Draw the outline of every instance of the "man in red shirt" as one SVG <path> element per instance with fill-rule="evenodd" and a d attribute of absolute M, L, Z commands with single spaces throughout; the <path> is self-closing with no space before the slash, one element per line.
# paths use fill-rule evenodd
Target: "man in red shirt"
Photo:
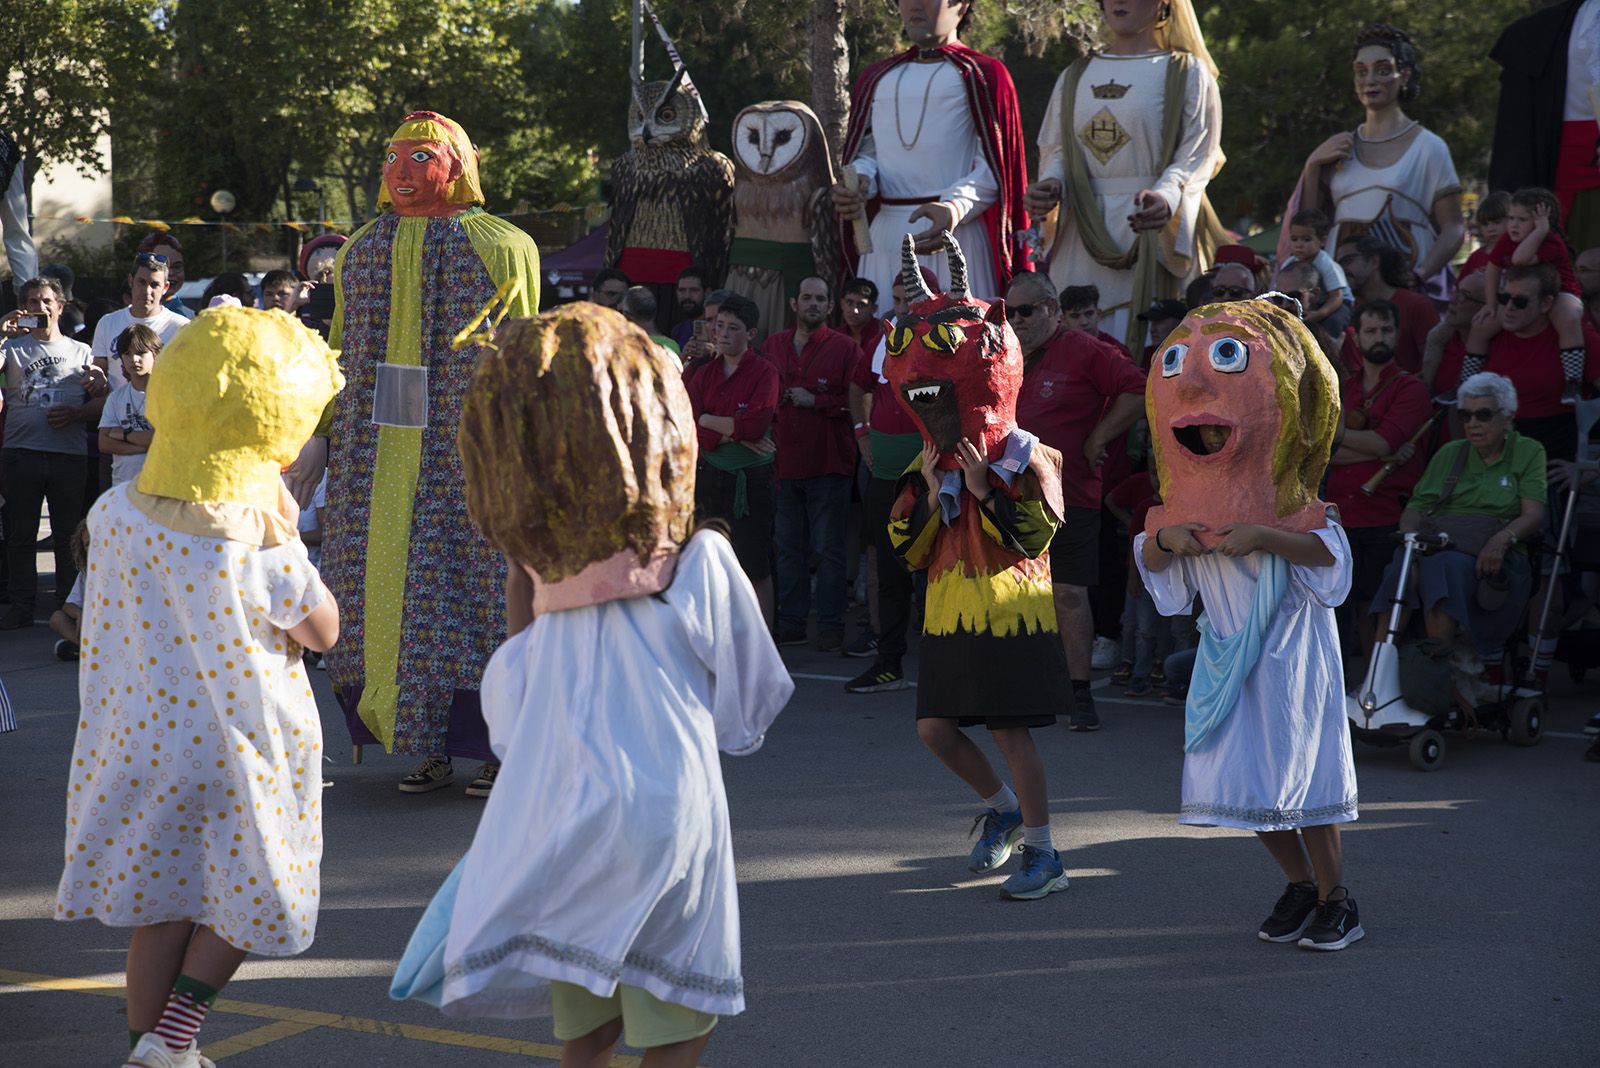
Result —
<path fill-rule="evenodd" d="M 1006 314 L 1024 352 L 1025 373 L 1017 404 L 1017 424 L 1062 454 L 1065 514 L 1049 550 L 1055 605 L 1073 691 L 1069 728 L 1078 731 L 1098 730 L 1099 722 L 1089 690 L 1094 626 L 1087 590 L 1098 582 L 1098 552 L 1102 488 L 1099 470 L 1109 443 L 1124 434 L 1144 413 L 1145 376 L 1116 349 L 1062 323 L 1062 313 L 1047 275 L 1021 272 L 1006 293 Z"/>
<path fill-rule="evenodd" d="M 921 454 L 923 443 L 921 433 L 892 386 L 881 373 L 883 354 L 882 326 L 871 348 L 862 347 L 848 393 L 857 444 L 870 476 L 863 494 L 862 509 L 869 555 L 869 598 L 876 599 L 872 612 L 877 644 L 874 663 L 844 686 L 848 693 L 873 693 L 903 689 L 908 685 L 903 673 L 914 578 L 902 564 L 888 540 L 888 527 L 899 478 Z M 897 319 L 909 310 L 903 284 L 897 275 L 891 290 L 893 319 Z M 931 290 L 937 288 L 937 281 L 926 268 L 922 268 L 924 280 Z"/>
<path fill-rule="evenodd" d="M 848 389 L 860 351 L 849 335 L 824 325 L 834 306 L 828 282 L 815 276 L 802 279 L 797 296 L 788 302 L 797 322 L 795 328 L 769 335 L 762 353 L 779 372 L 782 389 L 776 427 L 777 502 L 776 509 L 777 583 L 777 645 L 805 644 L 812 596 L 809 559 L 817 557 L 816 591 L 818 618 L 817 646 L 820 651 L 836 651 L 842 646 L 845 602 L 845 540 L 856 454 L 848 407 Z"/>
<path fill-rule="evenodd" d="M 876 284 L 869 279 L 857 278 L 846 283 L 840 299 L 841 330 L 850 336 L 867 358 L 871 357 L 872 352 L 882 335 L 882 321 L 878 314 L 879 293 Z"/>
<path fill-rule="evenodd" d="M 1419 377 L 1434 395 L 1453 393 L 1463 378 L 1461 373 L 1473 317 L 1485 305 L 1485 280 L 1482 271 L 1463 276 L 1459 281 L 1446 314 L 1428 336 Z"/>
<path fill-rule="evenodd" d="M 1374 633 L 1368 609 L 1394 551 L 1393 539 L 1407 495 L 1427 463 L 1424 451 L 1407 444 L 1428 419 L 1432 408 L 1427 389 L 1420 379 L 1395 365 L 1400 313 L 1390 301 L 1371 300 L 1358 308 L 1353 326 L 1362 364 L 1359 372 L 1345 376 L 1340 391 L 1346 429 L 1331 459 L 1325 498 L 1337 507 L 1352 551 L 1352 585 L 1341 612 L 1347 638 L 1360 638 L 1346 643 L 1347 660 L 1363 663 Z M 1390 461 L 1398 464 L 1370 494 L 1363 489 Z"/>
<path fill-rule="evenodd" d="M 768 435 L 778 408 L 780 387 L 777 369 L 749 346 L 760 314 L 749 298 L 731 294 L 720 304 L 712 335 L 719 355 L 689 373 L 685 383 L 697 422 L 700 454 L 696 478 L 696 520 L 719 519 L 728 524 L 736 554 L 756 593 L 770 627 L 774 613 L 771 555 L 774 507 L 774 445 Z"/>
<path fill-rule="evenodd" d="M 1565 384 L 1557 333 L 1548 315 L 1561 285 L 1557 271 L 1546 263 L 1507 268 L 1501 279 L 1498 322 L 1474 324 L 1468 338 L 1461 376 L 1463 380 L 1482 369 L 1510 378 L 1517 391 L 1518 407 L 1514 426 L 1517 431 L 1544 444 L 1549 461 L 1575 459 L 1578 440 L 1574 408 L 1561 400 Z M 1600 332 L 1585 324 L 1586 356 L 1583 382 L 1600 389 Z"/>
<path fill-rule="evenodd" d="M 1402 287 L 1403 279 L 1398 276 L 1399 251 L 1390 249 L 1369 233 L 1356 238 L 1339 242 L 1336 259 L 1351 285 L 1357 313 L 1363 303 L 1372 300 L 1387 300 L 1399 310 L 1400 328 L 1396 343 L 1395 361 L 1402 369 L 1414 374 L 1419 372 L 1428 334 L 1441 318 L 1427 296 Z"/>

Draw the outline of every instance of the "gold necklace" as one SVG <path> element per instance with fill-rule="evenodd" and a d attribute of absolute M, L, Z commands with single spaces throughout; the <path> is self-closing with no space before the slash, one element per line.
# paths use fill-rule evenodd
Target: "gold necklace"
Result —
<path fill-rule="evenodd" d="M 899 102 L 901 87 L 907 71 L 912 64 L 903 62 L 896 82 L 894 94 L 894 111 L 897 138 L 906 152 L 913 150 L 920 139 L 924 125 L 930 100 L 932 84 L 937 74 L 937 66 L 931 73 L 926 83 L 916 128 L 909 143 L 904 136 Z"/>

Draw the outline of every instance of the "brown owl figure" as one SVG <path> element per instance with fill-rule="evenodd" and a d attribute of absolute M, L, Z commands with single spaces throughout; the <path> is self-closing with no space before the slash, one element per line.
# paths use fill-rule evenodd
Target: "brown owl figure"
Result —
<path fill-rule="evenodd" d="M 733 232 L 734 169 L 729 159 L 709 147 L 697 92 L 684 79 L 681 74 L 670 81 L 644 82 L 635 87 L 629 113 L 631 149 L 613 162 L 611 174 L 612 202 L 606 264 L 620 268 L 634 283 L 654 286 L 662 308 L 676 308 L 675 289 L 678 272 L 692 263 L 707 269 L 709 279 L 725 278 Z"/>
<path fill-rule="evenodd" d="M 837 295 L 837 271 L 841 258 L 838 227 L 828 191 L 835 179 L 828 142 L 817 117 L 805 103 L 791 100 L 756 103 L 742 110 L 734 121 L 732 140 L 736 180 L 734 199 L 737 220 L 726 287 L 754 300 L 761 313 L 759 336 L 783 329 L 789 315 L 788 300 L 797 295 L 801 280 L 815 274 L 825 279 Z"/>

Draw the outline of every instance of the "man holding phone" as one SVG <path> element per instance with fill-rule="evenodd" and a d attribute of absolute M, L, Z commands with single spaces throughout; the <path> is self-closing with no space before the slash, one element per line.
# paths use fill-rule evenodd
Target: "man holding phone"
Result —
<path fill-rule="evenodd" d="M 56 600 L 64 601 L 78 575 L 68 545 L 84 510 L 88 447 L 84 426 L 97 424 L 106 393 L 104 379 L 94 367 L 89 347 L 62 335 L 57 324 L 66 301 L 59 282 L 43 276 L 24 283 L 21 290 L 23 308 L 0 319 L 0 363 L 3 367 L 6 432 L 0 459 L 6 493 L 3 513 L 10 605 L 0 620 L 0 631 L 32 626 L 37 589 L 36 544 L 42 507 L 48 499 L 56 564 Z"/>

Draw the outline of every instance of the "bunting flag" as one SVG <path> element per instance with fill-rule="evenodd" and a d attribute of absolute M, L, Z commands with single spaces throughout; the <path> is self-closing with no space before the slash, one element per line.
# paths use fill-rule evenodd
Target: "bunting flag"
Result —
<path fill-rule="evenodd" d="M 304 233 L 318 229 L 346 231 L 362 226 L 364 222 L 328 219 L 313 220 L 253 221 L 206 220 L 193 216 L 172 220 L 133 217 L 126 215 L 99 217 L 84 215 L 41 215 L 32 216 L 33 221 L 70 221 L 85 225 L 110 224 L 133 226 L 169 233 L 174 227 L 220 228 L 228 233 L 241 234 L 248 231 L 271 232 L 285 228 Z M 564 202 L 548 208 L 499 213 L 494 213 L 500 218 L 513 219 L 522 217 L 582 213 L 593 222 L 604 210 L 604 205 L 598 202 L 576 205 Z"/>

